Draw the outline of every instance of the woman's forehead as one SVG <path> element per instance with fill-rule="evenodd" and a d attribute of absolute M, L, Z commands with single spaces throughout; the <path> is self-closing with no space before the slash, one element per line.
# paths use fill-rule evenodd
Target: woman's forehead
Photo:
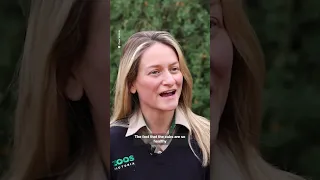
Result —
<path fill-rule="evenodd" d="M 213 10 L 220 6 L 221 0 L 215 0 L 211 1 L 210 6 L 211 12 L 211 14 Z"/>
<path fill-rule="evenodd" d="M 220 3 L 220 0 L 213 0 L 212 2 L 211 0 L 210 6 L 212 6 L 216 5 Z"/>
<path fill-rule="evenodd" d="M 222 13 L 221 12 L 221 0 L 215 0 L 211 1 L 210 9 L 211 13 L 216 14 Z"/>

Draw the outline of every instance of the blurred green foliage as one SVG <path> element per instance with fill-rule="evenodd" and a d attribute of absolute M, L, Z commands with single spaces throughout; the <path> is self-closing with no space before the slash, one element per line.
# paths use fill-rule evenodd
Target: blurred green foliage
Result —
<path fill-rule="evenodd" d="M 114 94 L 114 83 L 116 79 L 122 47 L 130 36 L 137 32 L 147 30 L 162 30 L 167 31 L 173 35 L 180 44 L 190 70 L 194 81 L 193 88 L 193 105 L 192 107 L 194 112 L 209 119 L 210 117 L 210 65 L 209 54 L 210 46 L 210 16 L 209 11 L 204 8 L 201 1 L 189 0 L 179 1 L 165 0 L 161 1 L 151 0 L 148 1 L 142 0 L 129 1 L 125 0 L 111 0 L 110 38 L 111 52 L 110 58 L 111 62 L 111 77 L 110 84 L 112 88 L 110 92 L 111 102 L 111 108 L 113 104 Z"/>
<path fill-rule="evenodd" d="M 288 1 L 270 0 L 247 0 L 246 6 L 249 17 L 262 44 L 266 57 L 267 75 L 264 98 L 264 112 L 263 131 L 261 144 L 262 152 L 267 160 L 280 167 L 303 175 L 311 177 L 315 180 L 320 180 L 320 132 L 318 128 L 320 127 L 320 115 L 319 111 L 320 105 L 320 50 L 319 52 L 320 30 L 320 1 L 314 0 L 292 0 Z"/>
<path fill-rule="evenodd" d="M 320 40 L 320 16 L 319 12 L 320 1 L 314 0 L 297 0 L 293 1 L 275 0 L 246 0 L 246 10 L 261 42 L 266 56 L 267 72 L 264 100 L 264 113 L 263 130 L 261 142 L 261 148 L 263 155 L 269 162 L 282 168 L 306 176 L 311 177 L 315 180 L 320 180 L 320 132 L 318 128 L 320 124 L 320 114 L 319 110 L 320 104 L 320 66 L 318 44 Z M 173 1 L 166 0 L 162 1 L 148 0 L 148 4 L 141 0 L 134 1 L 114 0 L 111 5 L 111 30 L 110 36 L 111 50 L 111 85 L 113 85 L 116 75 L 121 48 L 118 49 L 118 33 L 120 29 L 120 44 L 122 48 L 129 36 L 140 30 L 166 30 L 173 34 L 180 43 L 194 78 L 194 101 L 193 110 L 199 114 L 209 117 L 209 72 L 209 31 L 208 15 L 201 5 L 206 1 Z M 19 0 L 3 0 L 0 4 L 0 175 L 7 166 L 8 155 L 10 150 L 12 131 L 13 104 L 15 84 L 11 84 L 17 64 L 21 54 L 26 26 L 26 18 L 23 14 L 28 12 L 22 10 Z"/>

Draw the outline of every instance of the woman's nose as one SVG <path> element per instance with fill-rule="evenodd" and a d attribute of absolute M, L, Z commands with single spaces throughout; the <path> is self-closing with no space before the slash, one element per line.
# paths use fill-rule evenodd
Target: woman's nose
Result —
<path fill-rule="evenodd" d="M 167 71 L 164 76 L 163 80 L 163 84 L 166 85 L 173 85 L 175 82 L 175 78 L 174 80 L 173 74 Z"/>

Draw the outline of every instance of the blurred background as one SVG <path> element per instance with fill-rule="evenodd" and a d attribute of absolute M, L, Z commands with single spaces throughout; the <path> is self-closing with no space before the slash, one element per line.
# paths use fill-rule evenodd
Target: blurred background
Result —
<path fill-rule="evenodd" d="M 260 40 L 266 56 L 267 75 L 264 98 L 264 116 L 261 147 L 263 157 L 271 163 L 279 167 L 316 180 L 320 180 L 320 132 L 318 128 L 320 124 L 320 51 L 317 46 L 320 39 L 320 0 L 246 0 L 243 5 Z M 197 113 L 209 118 L 209 37 L 209 5 L 205 5 L 204 0 L 165 0 L 161 1 L 141 0 L 130 1 L 126 0 L 112 0 L 111 7 L 110 34 L 111 52 L 110 56 L 111 64 L 111 87 L 113 87 L 116 76 L 120 53 L 125 42 L 133 33 L 143 30 L 166 30 L 173 34 L 181 45 L 194 79 L 194 87 L 193 110 Z M 2 0 L 0 4 L 0 175 L 6 169 L 12 143 L 12 123 L 16 86 L 13 81 L 22 49 L 26 27 L 28 8 L 27 1 L 11 0 Z M 120 48 L 118 48 L 119 42 L 119 29 L 120 31 Z M 111 90 L 111 98 L 113 101 L 113 90 Z"/>
<path fill-rule="evenodd" d="M 265 87 L 264 102 L 264 112 L 263 131 L 261 143 L 262 153 L 267 160 L 280 167 L 302 175 L 308 176 L 315 180 L 320 180 L 320 133 L 319 129 L 320 125 L 320 52 L 319 48 L 320 36 L 320 1 L 316 0 L 246 0 L 245 6 L 252 24 L 259 38 L 266 56 L 267 76 Z"/>

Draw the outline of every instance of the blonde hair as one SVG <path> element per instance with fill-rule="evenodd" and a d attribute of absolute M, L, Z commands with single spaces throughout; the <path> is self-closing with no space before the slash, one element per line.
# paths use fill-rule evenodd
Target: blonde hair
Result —
<path fill-rule="evenodd" d="M 14 143 L 11 166 L 5 179 L 20 180 L 25 180 L 64 175 L 80 160 L 79 157 L 87 153 L 91 147 L 85 148 L 89 144 L 93 148 L 89 142 L 93 140 L 93 127 L 87 117 L 82 118 L 80 112 L 85 111 L 90 115 L 88 99 L 84 98 L 79 102 L 70 102 L 64 95 L 64 88 L 66 84 L 66 80 L 71 74 L 72 67 L 76 66 L 86 48 L 91 9 L 92 5 L 89 1 L 77 0 L 32 0 L 23 54 L 20 66 L 18 86 L 18 100 L 15 114 Z M 76 117 L 72 118 L 73 109 Z M 80 148 L 80 152 L 75 150 Z"/>
<path fill-rule="evenodd" d="M 270 180 L 279 179 L 283 180 L 290 179 L 302 179 L 292 174 L 279 170 L 272 166 L 262 159 L 258 149 L 259 143 L 259 138 L 262 115 L 262 92 L 264 84 L 265 66 L 263 53 L 258 40 L 243 10 L 242 5 L 240 0 L 221 0 L 224 22 L 227 32 L 233 43 L 234 47 L 234 57 L 232 70 L 232 74 L 229 93 L 225 108 L 220 120 L 219 127 L 219 131 L 217 139 L 217 143 L 213 152 L 213 160 L 225 161 L 229 163 L 225 168 L 238 167 L 231 170 L 227 170 L 226 176 L 220 178 L 225 178 L 235 172 L 235 177 L 240 179 L 265 180 Z M 211 171 L 212 175 L 219 174 L 219 166 L 218 162 L 214 162 Z"/>
<path fill-rule="evenodd" d="M 168 32 L 160 31 L 143 31 L 135 34 L 130 37 L 124 47 L 121 58 L 115 87 L 115 93 L 113 113 L 111 120 L 112 123 L 117 120 L 129 117 L 135 110 L 139 106 L 137 97 L 136 97 L 130 93 L 129 88 L 137 76 L 140 59 L 144 52 L 155 43 L 161 43 L 168 46 L 174 50 L 178 58 L 182 74 L 184 78 L 181 96 L 179 100 L 179 106 L 184 112 L 190 125 L 195 138 L 198 143 L 202 153 L 202 162 L 204 166 L 209 165 L 210 155 L 210 126 L 208 120 L 191 112 L 192 94 L 192 77 L 188 68 L 179 44 Z"/>

